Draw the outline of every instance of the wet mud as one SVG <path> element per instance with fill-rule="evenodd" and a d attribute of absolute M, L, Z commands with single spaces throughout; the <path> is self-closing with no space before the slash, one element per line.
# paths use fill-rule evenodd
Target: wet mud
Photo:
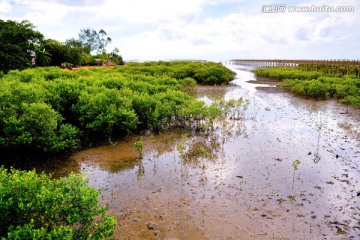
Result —
<path fill-rule="evenodd" d="M 182 129 L 169 131 L 159 134 L 147 134 L 142 136 L 144 144 L 142 160 L 133 145 L 137 135 L 112 145 L 99 147 L 82 151 L 43 169 L 60 177 L 72 172 L 84 171 L 90 179 L 90 185 L 103 191 L 99 199 L 118 220 L 115 235 L 116 239 L 299 239 L 360 239 L 360 111 L 351 109 L 332 101 L 314 101 L 297 98 L 278 87 L 276 83 L 261 78 L 258 83 L 253 73 L 245 69 L 235 69 L 238 77 L 228 86 L 210 87 L 200 86 L 194 95 L 209 104 L 216 99 L 248 99 L 249 104 L 239 119 L 224 119 L 216 123 L 214 131 L 201 133 Z"/>

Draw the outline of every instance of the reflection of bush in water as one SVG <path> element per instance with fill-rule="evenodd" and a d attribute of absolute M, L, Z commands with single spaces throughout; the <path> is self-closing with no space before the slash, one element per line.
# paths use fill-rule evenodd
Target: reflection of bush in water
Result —
<path fill-rule="evenodd" d="M 186 153 L 182 155 L 183 164 L 186 165 L 190 165 L 193 167 L 202 167 L 204 162 L 201 160 L 205 160 L 215 162 L 218 158 L 220 156 L 218 156 L 222 146 L 217 140 L 214 135 L 213 137 L 212 137 L 208 140 L 204 138 L 200 140 L 196 140 L 188 144 L 188 149 Z"/>

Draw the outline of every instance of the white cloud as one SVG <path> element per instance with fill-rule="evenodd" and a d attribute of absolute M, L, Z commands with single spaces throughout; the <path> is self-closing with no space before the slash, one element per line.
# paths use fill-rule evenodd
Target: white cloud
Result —
<path fill-rule="evenodd" d="M 138 0 L 130 0 L 132 1 L 122 0 L 118 1 L 114 0 L 108 0 L 100 7 L 96 17 L 105 18 L 120 18 L 132 23 L 145 23 L 163 21 L 174 19 L 179 17 L 188 15 L 195 14 L 201 10 L 201 5 L 208 1 L 204 0 L 184 0 L 180 1 L 176 0 L 154 0 L 150 1 Z"/>
<path fill-rule="evenodd" d="M 247 56 L 260 57 L 304 57 L 311 58 L 319 54 L 319 58 L 343 56 L 345 59 L 348 53 L 354 55 L 356 51 L 345 51 L 345 49 L 354 49 L 356 43 L 360 38 L 358 31 L 360 24 L 360 2 L 355 0 L 319 1 L 293 1 L 294 6 L 298 3 L 319 5 L 324 4 L 336 6 L 351 5 L 355 6 L 355 13 L 296 13 L 262 14 L 261 7 L 262 1 L 247 2 L 242 0 L 156 0 L 151 1 L 145 0 L 120 1 L 112 0 L 65 0 L 61 1 L 49 0 L 13 0 L 11 6 L 9 1 L 0 1 L 2 7 L 1 17 L 11 13 L 16 20 L 29 19 L 47 38 L 53 38 L 63 41 L 71 37 L 76 37 L 81 27 L 87 27 L 106 30 L 113 41 L 112 47 L 117 46 L 121 51 L 125 58 L 154 59 L 169 58 L 226 58 Z M 330 51 L 322 52 L 318 50 L 327 46 Z"/>
<path fill-rule="evenodd" d="M 232 52 L 242 52 L 257 51 L 260 47 L 264 53 L 263 58 L 267 52 L 273 52 L 272 49 L 277 49 L 279 58 L 284 53 L 280 50 L 286 47 L 295 48 L 302 48 L 317 44 L 332 43 L 340 40 L 337 35 L 331 36 L 327 36 L 326 32 L 330 29 L 341 25 L 341 18 L 334 16 L 327 16 L 322 19 L 311 14 L 296 14 L 289 13 L 274 15 L 258 14 L 260 15 L 249 15 L 241 13 L 236 13 L 223 18 L 211 18 L 199 23 L 193 22 L 190 24 L 186 23 L 180 19 L 164 23 L 159 23 L 155 30 L 128 37 L 123 44 L 123 49 L 134 49 L 141 50 L 132 53 L 137 56 L 146 55 L 152 56 L 159 52 L 166 50 L 167 56 L 173 53 L 173 57 L 184 55 L 184 51 L 188 58 L 202 51 L 209 53 Z M 126 54 L 132 54 L 125 50 Z"/>
<path fill-rule="evenodd" d="M 10 5 L 9 1 L 5 0 L 1 0 L 3 1 L 0 1 L 0 13 L 9 13 L 12 9 L 11 5 Z"/>

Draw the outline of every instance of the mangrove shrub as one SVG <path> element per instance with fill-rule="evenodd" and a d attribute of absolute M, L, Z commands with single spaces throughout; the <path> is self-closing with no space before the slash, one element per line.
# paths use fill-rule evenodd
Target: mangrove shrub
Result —
<path fill-rule="evenodd" d="M 185 91 L 188 87 L 193 87 L 196 83 L 217 84 L 226 83 L 233 79 L 234 73 L 220 64 L 216 63 L 184 62 L 153 62 L 151 63 L 136 63 L 110 68 L 100 68 L 80 69 L 73 71 L 52 67 L 45 67 L 20 71 L 14 70 L 0 78 L 0 151 L 17 151 L 20 147 L 24 153 L 28 151 L 53 152 L 65 151 L 77 148 L 80 144 L 121 138 L 129 134 L 145 130 L 159 131 L 171 127 L 187 126 L 199 123 L 200 120 L 213 122 L 218 112 L 215 107 L 204 106 L 204 103 L 188 95 Z"/>
<path fill-rule="evenodd" d="M 37 174 L 34 170 L 30 172 L 11 169 L 9 172 L 5 168 L 0 168 L 0 237 L 3 239 L 111 239 L 114 231 L 115 223 L 115 219 L 111 216 L 107 215 L 106 207 L 100 207 L 98 204 L 98 197 L 100 192 L 88 186 L 88 180 L 84 180 L 82 175 L 71 175 L 67 178 L 53 179 L 50 176 L 43 173 Z"/>
<path fill-rule="evenodd" d="M 279 79 L 283 79 L 282 86 L 294 93 L 298 95 L 314 99 L 332 99 L 330 98 L 338 99 L 342 103 L 351 105 L 355 108 L 360 108 L 360 79 L 353 76 L 340 76 L 337 74 L 326 74 L 322 72 L 310 71 L 306 71 L 299 68 L 273 68 L 271 69 L 256 69 L 255 72 L 258 76 L 262 76 Z"/>

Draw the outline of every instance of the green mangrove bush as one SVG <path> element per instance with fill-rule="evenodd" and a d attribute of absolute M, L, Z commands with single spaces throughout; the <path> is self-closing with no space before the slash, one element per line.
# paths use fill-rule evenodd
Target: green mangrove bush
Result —
<path fill-rule="evenodd" d="M 306 71 L 288 67 L 282 67 L 280 68 L 259 68 L 255 70 L 255 73 L 259 76 L 283 80 L 284 79 L 294 79 L 307 80 L 316 79 L 324 74 L 316 71 Z"/>
<path fill-rule="evenodd" d="M 16 152 L 20 147 L 24 153 L 29 151 L 42 152 L 57 152 L 75 149 L 83 144 L 120 138 L 130 133 L 146 130 L 158 131 L 172 127 L 187 127 L 200 121 L 208 121 L 213 122 L 217 115 L 221 114 L 221 110 L 214 106 L 207 106 L 202 102 L 195 99 L 186 93 L 186 88 L 194 86 L 198 83 L 207 84 L 225 84 L 234 78 L 235 73 L 220 64 L 208 62 L 204 63 L 179 61 L 180 62 L 165 62 L 131 63 L 127 65 L 110 68 L 86 68 L 73 71 L 50 67 L 29 69 L 22 71 L 14 70 L 0 78 L 0 151 Z"/>
<path fill-rule="evenodd" d="M 342 103 L 351 105 L 355 108 L 360 108 L 360 79 L 350 76 L 343 76 L 321 73 L 323 72 L 308 72 L 300 69 L 286 68 L 275 68 L 271 69 L 256 69 L 255 72 L 258 76 L 262 76 L 280 79 L 282 80 L 282 86 L 294 93 L 298 95 L 314 99 L 332 99 L 330 98 L 338 99 Z"/>
<path fill-rule="evenodd" d="M 8 171 L 4 168 L 0 168 L 0 239 L 112 239 L 116 221 L 114 217 L 107 215 L 106 207 L 100 207 L 98 204 L 98 197 L 100 192 L 87 186 L 89 180 L 84 180 L 82 175 L 71 175 L 67 178 L 53 179 L 44 173 L 38 174 L 34 171 L 22 171 L 12 169 Z"/>

